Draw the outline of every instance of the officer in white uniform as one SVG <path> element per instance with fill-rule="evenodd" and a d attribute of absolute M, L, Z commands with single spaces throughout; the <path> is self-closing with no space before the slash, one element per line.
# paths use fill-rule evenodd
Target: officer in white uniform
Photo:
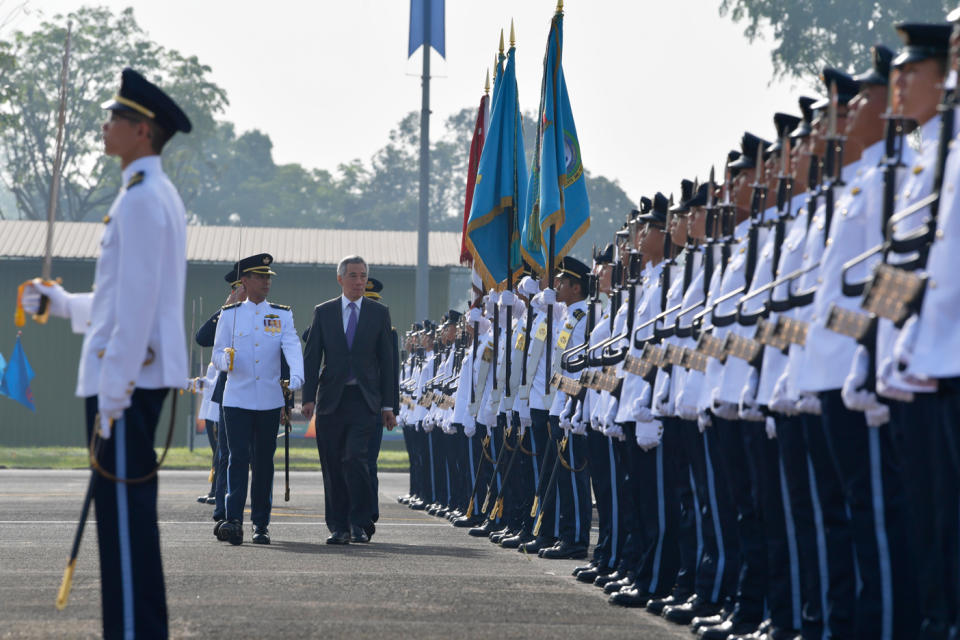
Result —
<path fill-rule="evenodd" d="M 273 257 L 265 253 L 241 259 L 238 268 L 247 297 L 246 301 L 223 307 L 217 327 L 212 359 L 218 370 L 228 372 L 222 402 L 226 435 L 230 452 L 227 471 L 226 522 L 218 531 L 218 537 L 235 545 L 242 544 L 243 509 L 246 502 L 248 467 L 253 466 L 251 493 L 251 519 L 254 525 L 253 544 L 270 544 L 268 528 L 272 503 L 273 464 L 280 413 L 284 405 L 284 392 L 280 381 L 281 351 L 290 368 L 289 390 L 299 389 L 303 381 L 303 358 L 290 307 L 267 302 L 271 276 L 276 275 L 271 269 Z"/>
<path fill-rule="evenodd" d="M 57 284 L 37 281 L 26 289 L 23 302 L 26 311 L 37 311 L 41 294 L 48 296 L 50 314 L 71 319 L 74 332 L 84 334 L 76 394 L 85 399 L 88 437 L 100 426 L 94 491 L 100 557 L 103 633 L 105 638 L 166 638 L 169 633 L 157 519 L 157 463 L 153 438 L 168 389 L 182 388 L 188 374 L 183 316 L 186 267 L 185 210 L 176 189 L 164 173 L 160 156 L 165 143 L 178 131 L 189 132 L 192 124 L 182 110 L 160 89 L 131 68 L 122 71 L 120 92 L 102 106 L 112 113 L 103 127 L 105 154 L 121 158 L 123 184 L 106 217 L 92 293 L 70 294 Z"/>

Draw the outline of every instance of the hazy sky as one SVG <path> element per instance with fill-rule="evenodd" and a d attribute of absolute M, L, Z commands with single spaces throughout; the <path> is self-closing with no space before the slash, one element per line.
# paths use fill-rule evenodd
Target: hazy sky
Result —
<path fill-rule="evenodd" d="M 681 177 L 706 177 L 712 163 L 719 165 L 745 129 L 772 138 L 772 114 L 779 109 L 797 113 L 797 90 L 785 83 L 771 83 L 770 43 L 747 44 L 740 25 L 718 15 L 719 0 L 566 0 L 564 67 L 586 169 L 619 181 L 633 201 L 657 190 L 678 191 Z M 272 137 L 275 160 L 334 170 L 338 164 L 358 157 L 365 161 L 387 141 L 388 132 L 408 111 L 420 109 L 420 52 L 407 60 L 409 0 L 232 0 L 98 0 L 116 10 L 133 5 L 138 22 L 155 42 L 195 56 L 212 68 L 212 79 L 227 91 L 231 103 L 225 115 L 240 131 L 257 128 Z M 492 64 L 501 26 L 508 30 L 511 16 L 516 22 L 518 75 L 521 109 L 534 112 L 538 106 L 543 54 L 556 0 L 446 1 L 446 61 L 433 54 L 432 111 L 434 132 L 445 117 L 461 108 L 478 104 L 486 71 Z M 79 0 L 30 0 L 33 14 L 16 19 L 8 29 L 28 30 L 39 21 L 38 12 L 51 15 L 92 3 Z"/>

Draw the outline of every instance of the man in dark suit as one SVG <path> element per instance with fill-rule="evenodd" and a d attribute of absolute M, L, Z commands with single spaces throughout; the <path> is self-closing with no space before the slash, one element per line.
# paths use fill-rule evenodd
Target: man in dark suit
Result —
<path fill-rule="evenodd" d="M 389 430 L 396 425 L 393 403 L 396 397 L 393 353 L 389 309 L 374 300 L 364 298 L 368 273 L 366 262 L 360 256 L 348 256 L 338 264 L 337 279 L 342 289 L 342 295 L 317 306 L 304 351 L 305 380 L 303 397 L 314 401 L 304 402 L 302 412 L 308 420 L 316 413 L 316 437 L 323 475 L 325 499 L 325 520 L 331 533 L 327 544 L 346 544 L 350 542 L 368 542 L 374 531 L 371 481 L 367 464 L 368 445 L 378 425 L 378 416 Z"/>

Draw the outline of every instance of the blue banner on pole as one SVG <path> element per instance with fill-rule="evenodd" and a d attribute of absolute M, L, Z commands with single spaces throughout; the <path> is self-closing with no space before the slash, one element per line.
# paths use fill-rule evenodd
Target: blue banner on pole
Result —
<path fill-rule="evenodd" d="M 27 359 L 21 343 L 19 334 L 13 351 L 0 380 L 0 393 L 1 393 L 22 404 L 31 410 L 35 412 L 30 382 L 35 375 Z"/>
<path fill-rule="evenodd" d="M 445 58 L 445 0 L 411 0 L 410 7 L 410 16 L 408 58 L 425 42 L 425 34 L 429 32 L 430 46 L 434 48 L 441 57 Z"/>
<path fill-rule="evenodd" d="M 549 252 L 549 235 L 551 226 L 555 229 L 554 261 L 558 261 L 568 254 L 590 225 L 589 206 L 579 142 L 568 95 L 562 65 L 563 31 L 563 15 L 559 11 L 552 20 L 544 63 L 537 143 L 532 165 L 527 202 L 522 221 L 523 231 L 522 242 L 524 257 L 542 272 L 546 270 Z"/>

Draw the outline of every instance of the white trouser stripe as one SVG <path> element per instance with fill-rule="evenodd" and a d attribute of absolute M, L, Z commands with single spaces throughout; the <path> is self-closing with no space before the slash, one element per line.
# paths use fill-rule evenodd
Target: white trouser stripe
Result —
<path fill-rule="evenodd" d="M 791 597 L 794 629 L 800 629 L 802 624 L 801 609 L 799 564 L 795 525 L 782 457 L 778 455 L 778 461 L 780 481 L 781 497 L 784 512 L 790 568 Z"/>
<path fill-rule="evenodd" d="M 725 548 L 716 491 L 714 471 L 710 454 L 707 431 L 705 431 L 702 438 L 705 454 L 705 466 L 707 478 L 707 484 L 711 513 L 717 545 L 718 555 L 716 573 L 710 602 L 718 602 L 725 569 Z"/>
<path fill-rule="evenodd" d="M 881 619 L 881 637 L 886 640 L 892 637 L 893 625 L 893 614 L 892 572 L 888 540 L 885 525 L 883 487 L 880 464 L 880 455 L 879 433 L 878 429 L 868 427 L 872 498 L 874 515 L 874 524 L 876 537 L 881 583 L 881 597 L 883 608 Z"/>
<path fill-rule="evenodd" d="M 135 636 L 134 607 L 134 592 L 128 505 L 127 486 L 124 482 L 116 482 L 118 532 L 120 552 L 121 578 L 124 631 L 124 638 L 132 640 Z M 125 418 L 121 417 L 115 424 L 114 435 L 115 439 L 116 469 L 116 476 L 121 479 L 126 478 L 127 474 L 126 463 Z"/>
<path fill-rule="evenodd" d="M 581 541 L 581 514 L 580 514 L 578 493 L 576 479 L 574 469 L 576 469 L 573 449 L 574 447 L 574 439 L 571 435 L 568 439 L 568 445 L 569 461 L 571 469 L 570 475 L 571 481 L 574 510 L 575 534 L 577 543 Z M 557 525 L 557 532 L 559 535 L 559 509 L 556 510 L 558 520 Z M 558 495 L 558 500 L 557 504 L 559 504 L 559 492 Z"/>
<path fill-rule="evenodd" d="M 613 439 L 608 436 L 608 447 L 610 467 L 611 497 L 612 495 L 611 532 L 611 552 L 608 566 L 614 567 L 619 551 L 618 545 L 619 541 L 618 532 L 619 525 L 618 520 L 619 506 L 618 501 L 616 463 L 614 453 Z"/>

